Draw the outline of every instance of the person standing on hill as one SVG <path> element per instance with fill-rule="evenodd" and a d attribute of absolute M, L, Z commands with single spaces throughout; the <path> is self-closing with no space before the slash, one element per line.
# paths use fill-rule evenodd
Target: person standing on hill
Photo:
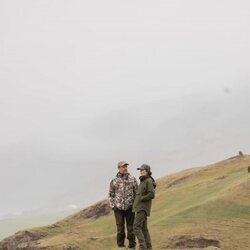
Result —
<path fill-rule="evenodd" d="M 136 169 L 141 171 L 140 172 L 140 182 L 133 206 L 133 207 L 132 211 L 135 212 L 135 219 L 133 229 L 134 227 L 134 233 L 136 236 L 139 242 L 139 250 L 143 250 L 152 249 L 151 238 L 148 230 L 147 223 L 147 216 L 150 216 L 152 200 L 155 196 L 155 191 L 156 185 L 155 181 L 151 175 L 152 175 L 151 169 L 149 165 L 145 164 L 144 164 L 139 168 Z"/>
<path fill-rule="evenodd" d="M 132 208 L 138 186 L 136 178 L 132 176 L 128 173 L 128 163 L 122 161 L 118 163 L 118 172 L 115 178 L 111 180 L 109 190 L 109 200 L 110 206 L 114 212 L 117 228 L 117 244 L 119 249 L 125 249 L 125 222 L 126 220 L 127 232 L 127 238 L 129 241 L 129 249 L 135 249 L 136 244 L 135 237 L 133 232 L 134 214 L 132 211 Z"/>

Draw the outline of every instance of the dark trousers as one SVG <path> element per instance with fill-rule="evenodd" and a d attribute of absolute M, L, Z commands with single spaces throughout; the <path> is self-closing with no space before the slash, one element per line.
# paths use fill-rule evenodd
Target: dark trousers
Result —
<path fill-rule="evenodd" d="M 140 211 L 135 214 L 134 228 L 134 233 L 138 240 L 139 244 L 139 250 L 141 250 L 152 249 L 151 240 L 147 225 L 147 216 L 145 211 Z"/>
<path fill-rule="evenodd" d="M 120 247 L 124 246 L 125 238 L 125 222 L 126 220 L 127 232 L 127 238 L 129 241 L 129 248 L 134 248 L 136 244 L 135 240 L 135 236 L 133 232 L 134 214 L 132 211 L 132 208 L 131 208 L 127 210 L 120 210 L 116 208 L 115 207 L 114 212 L 116 221 L 117 229 L 117 245 Z"/>

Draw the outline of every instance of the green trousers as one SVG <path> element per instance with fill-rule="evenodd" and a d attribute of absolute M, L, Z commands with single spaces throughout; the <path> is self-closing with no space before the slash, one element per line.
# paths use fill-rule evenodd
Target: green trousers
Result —
<path fill-rule="evenodd" d="M 150 236 L 147 225 L 147 216 L 145 211 L 140 211 L 135 214 L 135 219 L 133 229 L 134 229 L 134 233 L 138 240 L 139 244 L 139 250 L 143 250 L 152 249 L 151 239 Z"/>

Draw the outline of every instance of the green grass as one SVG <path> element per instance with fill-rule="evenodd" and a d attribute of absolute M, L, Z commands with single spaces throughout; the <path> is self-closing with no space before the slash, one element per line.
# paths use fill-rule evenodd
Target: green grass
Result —
<path fill-rule="evenodd" d="M 230 250 L 231 249 L 247 250 L 250 245 L 249 233 L 250 229 L 250 174 L 247 173 L 247 167 L 250 162 L 250 156 L 232 158 L 218 163 L 203 167 L 190 169 L 159 179 L 156 193 L 156 197 L 153 201 L 152 214 L 149 218 L 149 228 L 151 233 L 154 249 L 175 249 L 169 247 L 174 245 L 179 237 L 184 237 L 192 239 L 204 238 L 218 240 L 222 249 Z M 50 247 L 58 248 L 62 246 L 74 246 L 80 249 L 90 250 L 107 249 L 115 249 L 116 226 L 113 214 L 102 216 L 96 219 L 93 218 L 85 219 L 80 212 L 66 218 L 58 223 L 59 226 L 53 229 L 46 227 L 33 229 L 30 231 L 44 232 L 49 235 L 38 242 L 40 246 L 47 250 Z M 212 247 L 202 248 L 205 249 L 215 249 Z"/>

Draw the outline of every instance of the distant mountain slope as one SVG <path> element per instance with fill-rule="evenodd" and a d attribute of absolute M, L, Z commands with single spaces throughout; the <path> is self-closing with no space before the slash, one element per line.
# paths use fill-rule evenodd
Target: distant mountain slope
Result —
<path fill-rule="evenodd" d="M 236 156 L 212 165 L 198 168 L 188 169 L 172 175 L 164 177 L 158 180 L 157 193 L 155 200 L 153 202 L 153 208 L 152 215 L 149 219 L 149 225 L 155 250 L 156 249 L 187 249 L 189 248 L 198 249 L 202 248 L 213 249 L 209 246 L 214 246 L 219 248 L 228 250 L 232 249 L 243 250 L 247 250 L 250 245 L 249 230 L 250 232 L 250 173 L 247 172 L 247 168 L 250 164 L 250 156 Z M 49 226 L 22 231 L 0 242 L 0 249 L 6 250 L 23 249 L 87 249 L 91 250 L 104 249 L 115 249 L 115 226 L 114 217 L 108 205 L 106 199 L 71 216 L 55 224 Z"/>

